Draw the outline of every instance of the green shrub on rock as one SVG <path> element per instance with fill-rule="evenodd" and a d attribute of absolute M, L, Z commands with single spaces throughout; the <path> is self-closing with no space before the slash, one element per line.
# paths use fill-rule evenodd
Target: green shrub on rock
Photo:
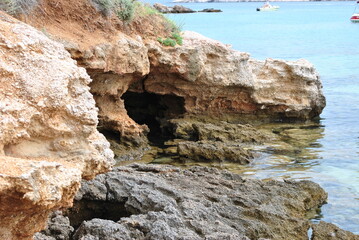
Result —
<path fill-rule="evenodd" d="M 157 39 L 161 44 L 165 46 L 169 46 L 173 47 L 177 45 L 178 43 L 178 45 L 182 45 L 183 41 L 183 39 L 181 35 L 179 34 L 181 33 L 172 33 L 171 37 L 168 37 L 164 39 L 160 38 Z"/>
<path fill-rule="evenodd" d="M 110 16 L 113 12 L 120 20 L 125 21 L 130 21 L 133 19 L 135 10 L 135 5 L 133 1 L 131 0 L 91 0 L 91 1 L 96 8 L 105 16 Z"/>
<path fill-rule="evenodd" d="M 166 46 L 170 46 L 174 47 L 176 45 L 176 41 L 174 39 L 168 38 L 164 39 L 160 38 L 156 39 L 163 45 Z"/>
<path fill-rule="evenodd" d="M 28 12 L 38 4 L 38 0 L 0 0 L 0 10 L 1 10 L 11 15 L 27 14 Z"/>

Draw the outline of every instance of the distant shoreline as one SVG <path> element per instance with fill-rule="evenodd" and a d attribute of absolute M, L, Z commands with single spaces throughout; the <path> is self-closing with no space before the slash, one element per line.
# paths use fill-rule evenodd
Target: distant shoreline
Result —
<path fill-rule="evenodd" d="M 174 0 L 173 3 L 215 3 L 236 2 L 266 2 L 266 0 Z M 354 2 L 356 1 L 350 0 L 276 0 L 270 2 L 343 2 L 347 2 L 351 1 Z"/>

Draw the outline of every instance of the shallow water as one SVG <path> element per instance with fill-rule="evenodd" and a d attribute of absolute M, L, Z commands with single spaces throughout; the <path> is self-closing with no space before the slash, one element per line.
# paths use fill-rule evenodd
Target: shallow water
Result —
<path fill-rule="evenodd" d="M 289 143 L 296 151 L 280 151 L 268 149 L 262 152 L 261 157 L 252 164 L 244 168 L 234 164 L 227 164 L 220 166 L 253 177 L 264 179 L 271 178 L 310 179 L 320 184 L 329 194 L 328 204 L 322 206 L 322 219 L 359 234 L 359 97 L 359 49 L 358 45 L 359 35 L 359 24 L 353 24 L 349 20 L 355 6 L 355 2 L 291 2 L 272 3 L 280 6 L 280 10 L 275 12 L 256 12 L 255 9 L 263 3 L 211 3 L 181 4 L 196 10 L 207 8 L 217 8 L 222 9 L 223 13 L 204 13 L 168 15 L 182 26 L 184 30 L 191 30 L 232 45 L 234 49 L 251 53 L 253 57 L 260 59 L 270 58 L 291 59 L 306 58 L 314 64 L 321 76 L 327 101 L 327 106 L 321 116 L 320 122 L 316 126 L 305 127 L 301 124 L 292 124 L 288 126 L 281 124 L 263 126 L 264 128 L 284 130 L 283 135 L 289 136 Z M 155 1 L 170 5 L 174 5 L 164 1 Z"/>

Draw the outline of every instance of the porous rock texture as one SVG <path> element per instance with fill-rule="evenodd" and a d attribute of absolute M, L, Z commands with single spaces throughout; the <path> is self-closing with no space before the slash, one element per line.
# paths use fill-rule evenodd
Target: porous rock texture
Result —
<path fill-rule="evenodd" d="M 268 117 L 280 117 L 309 119 L 320 114 L 325 105 L 325 99 L 321 90 L 322 86 L 318 74 L 311 63 L 305 60 L 288 61 L 268 59 L 264 61 L 250 59 L 249 54 L 233 50 L 229 46 L 205 37 L 193 32 L 183 32 L 183 45 L 174 48 L 160 46 L 156 41 L 149 41 L 147 44 L 151 66 L 149 77 L 143 83 L 144 91 L 160 94 L 171 94 L 185 98 L 185 108 L 187 113 L 213 115 L 220 116 L 224 114 L 249 114 Z"/>
<path fill-rule="evenodd" d="M 149 61 L 147 55 L 147 49 L 143 43 L 141 37 L 135 39 L 123 34 L 118 34 L 116 41 L 95 45 L 88 48 L 82 48 L 77 44 L 62 41 L 65 47 L 71 54 L 72 58 L 76 60 L 79 65 L 85 68 L 93 80 L 91 84 L 91 92 L 94 96 L 99 112 L 100 128 L 117 133 L 115 141 L 123 143 L 122 145 L 116 144 L 116 155 L 123 158 L 127 155 L 136 155 L 139 150 L 147 147 L 147 142 L 146 135 L 149 131 L 146 125 L 140 125 L 128 116 L 125 108 L 124 101 L 121 97 L 132 83 L 140 80 L 149 73 Z M 133 151 L 134 147 L 137 150 Z"/>
<path fill-rule="evenodd" d="M 250 163 L 255 156 L 255 153 L 251 150 L 256 146 L 275 139 L 275 135 L 268 132 L 260 131 L 252 126 L 249 125 L 230 123 L 223 121 L 212 123 L 214 122 L 208 122 L 204 119 L 198 119 L 182 118 L 169 120 L 173 134 L 176 139 L 165 143 L 169 147 L 177 147 L 176 154 L 178 154 L 182 160 L 186 161 L 188 159 L 201 162 L 234 162 L 243 165 Z"/>
<path fill-rule="evenodd" d="M 307 239 L 307 231 L 311 225 L 305 218 L 305 214 L 309 209 L 320 206 L 325 202 L 327 195 L 319 185 L 309 181 L 301 181 L 297 182 L 289 181 L 265 181 L 244 179 L 238 175 L 228 172 L 210 168 L 196 167 L 186 170 L 167 166 L 134 164 L 130 166 L 116 168 L 111 172 L 97 176 L 94 180 L 83 183 L 81 190 L 77 193 L 75 208 L 69 213 L 70 221 L 76 226 L 84 220 L 75 233 L 73 239 L 257 239 L 261 238 L 272 239 Z M 107 219 L 99 219 L 104 212 L 109 212 Z"/>
<path fill-rule="evenodd" d="M 113 159 L 113 154 L 106 139 L 96 130 L 97 122 L 97 110 L 88 86 L 91 80 L 84 69 L 77 67 L 76 63 L 62 45 L 47 38 L 43 33 L 0 12 L 0 149 L 0 239 L 30 239 L 35 232 L 44 228 L 48 213 L 58 208 L 71 206 L 74 195 L 78 189 L 82 178 L 91 179 L 97 174 L 104 172 L 110 169 Z"/>
<path fill-rule="evenodd" d="M 313 234 L 312 232 L 311 240 L 359 240 L 359 235 L 356 235 L 348 231 L 343 230 L 336 226 L 336 225 L 322 221 L 321 221 L 317 224 L 312 224 Z"/>

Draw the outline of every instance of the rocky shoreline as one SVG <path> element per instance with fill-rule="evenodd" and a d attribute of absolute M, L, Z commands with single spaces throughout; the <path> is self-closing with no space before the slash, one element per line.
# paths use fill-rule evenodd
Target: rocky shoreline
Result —
<path fill-rule="evenodd" d="M 282 182 L 276 181 L 265 182 L 257 180 L 245 179 L 236 174 L 211 168 L 195 167 L 185 170 L 169 166 L 135 164 L 129 166 L 117 168 L 106 174 L 97 176 L 94 180 L 82 183 L 82 188 L 76 195 L 74 207 L 63 215 L 56 212 L 49 220 L 49 229 L 35 235 L 35 240 L 70 239 L 170 239 L 276 239 L 308 239 L 308 229 L 312 229 L 312 240 L 327 239 L 359 239 L 355 235 L 339 229 L 333 225 L 323 222 L 318 225 L 310 223 L 307 218 L 308 212 L 318 208 L 326 201 L 327 195 L 319 185 L 309 181 L 286 181 Z"/>
<path fill-rule="evenodd" d="M 209 8 L 198 11 L 193 10 L 189 8 L 187 8 L 181 5 L 176 5 L 172 7 L 169 7 L 159 3 L 156 3 L 152 6 L 161 13 L 167 14 L 168 13 L 190 13 L 203 12 L 207 12 L 211 13 L 216 12 L 223 12 L 219 9 Z"/>
<path fill-rule="evenodd" d="M 111 169 L 115 163 L 123 164 L 125 160 L 139 160 L 147 154 L 152 145 L 160 146 L 161 151 L 174 156 L 180 161 L 210 162 L 248 164 L 256 157 L 255 146 L 268 144 L 283 133 L 271 131 L 259 131 L 255 124 L 274 121 L 304 121 L 318 117 L 326 105 L 320 78 L 313 65 L 306 60 L 288 61 L 269 59 L 261 61 L 250 58 L 249 54 L 233 50 L 230 46 L 192 32 L 179 33 L 163 15 L 155 14 L 144 5 L 137 5 L 138 14 L 130 22 L 100 11 L 97 5 L 84 0 L 73 2 L 65 0 L 45 0 L 32 7 L 32 13 L 23 19 L 28 25 L 0 11 L 0 80 L 2 84 L 0 94 L 0 158 L 2 162 L 0 169 L 0 239 L 32 239 L 33 235 L 45 228 L 47 217 L 51 213 L 47 229 L 37 234 L 35 239 L 292 239 L 306 239 L 311 224 L 305 214 L 325 203 L 327 195 L 317 184 L 307 181 L 265 181 L 253 180 L 225 171 L 203 167 L 184 169 L 168 166 L 135 164 Z M 345 239 L 355 239 L 355 236 L 326 223 L 313 226 L 313 239 L 325 239 L 326 234 L 339 234 Z M 158 40 L 158 36 L 181 39 L 173 46 L 168 46 Z"/>
<path fill-rule="evenodd" d="M 176 3 L 211 3 L 215 2 L 220 3 L 220 2 L 224 3 L 229 2 L 266 2 L 266 0 L 174 0 L 171 2 Z M 319 2 L 323 2 L 340 1 L 351 1 L 349 0 L 277 0 L 274 2 Z"/>

